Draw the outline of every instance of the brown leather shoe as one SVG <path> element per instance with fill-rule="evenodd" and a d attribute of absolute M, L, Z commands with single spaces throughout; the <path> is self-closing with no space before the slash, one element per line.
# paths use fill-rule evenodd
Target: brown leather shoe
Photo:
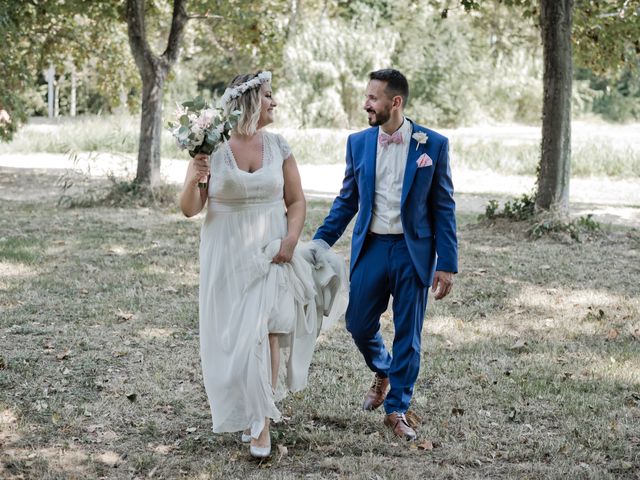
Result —
<path fill-rule="evenodd" d="M 409 425 L 406 418 L 404 413 L 395 412 L 385 416 L 384 424 L 392 429 L 394 434 L 399 437 L 409 441 L 415 441 L 417 436 L 415 431 Z"/>
<path fill-rule="evenodd" d="M 388 377 L 382 377 L 376 374 L 372 385 L 365 397 L 363 404 L 363 410 L 370 411 L 377 409 L 384 402 L 389 385 L 389 381 Z"/>

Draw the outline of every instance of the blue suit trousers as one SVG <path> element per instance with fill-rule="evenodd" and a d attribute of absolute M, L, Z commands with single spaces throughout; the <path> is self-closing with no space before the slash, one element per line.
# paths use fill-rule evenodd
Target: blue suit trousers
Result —
<path fill-rule="evenodd" d="M 384 408 L 387 414 L 395 412 L 405 413 L 409 407 L 420 366 L 421 334 L 427 304 L 428 286 L 423 285 L 414 267 L 403 235 L 380 235 L 368 233 L 361 256 L 351 275 L 349 302 L 346 314 L 346 325 L 369 368 L 376 373 L 389 378 L 390 390 L 384 403 Z M 393 309 L 394 335 L 392 353 L 387 350 L 380 332 L 380 317 L 388 308 L 390 296 L 393 296 Z"/>

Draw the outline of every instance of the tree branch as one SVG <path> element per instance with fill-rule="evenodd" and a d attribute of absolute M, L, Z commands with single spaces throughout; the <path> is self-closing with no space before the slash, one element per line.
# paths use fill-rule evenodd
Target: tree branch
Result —
<path fill-rule="evenodd" d="M 135 62 L 142 73 L 146 64 L 153 62 L 154 56 L 148 44 L 146 37 L 144 5 L 144 0 L 127 0 L 126 9 L 129 42 Z"/>
<path fill-rule="evenodd" d="M 162 56 L 171 66 L 177 59 L 179 54 L 181 41 L 184 34 L 184 29 L 189 17 L 186 12 L 185 4 L 185 0 L 174 0 L 174 4 L 173 11 L 171 28 L 167 45 L 167 48 Z"/>

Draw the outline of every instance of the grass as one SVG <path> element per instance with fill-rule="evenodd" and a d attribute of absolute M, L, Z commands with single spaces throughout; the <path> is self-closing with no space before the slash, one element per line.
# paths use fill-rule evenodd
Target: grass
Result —
<path fill-rule="evenodd" d="M 252 460 L 236 434 L 213 435 L 210 430 L 210 415 L 200 373 L 197 308 L 198 271 L 197 254 L 201 218 L 186 220 L 174 209 L 118 208 L 60 209 L 50 197 L 17 197 L 20 182 L 0 174 L 0 192 L 5 192 L 0 230 L 0 478 L 186 478 L 362 479 L 379 478 L 525 478 L 602 479 L 637 478 L 640 461 L 640 302 L 636 291 L 640 278 L 640 235 L 637 230 L 609 227 L 594 240 L 580 244 L 526 239 L 517 223 L 476 224 L 474 214 L 460 212 L 460 269 L 452 297 L 429 305 L 423 336 L 423 360 L 411 410 L 419 419 L 420 442 L 415 446 L 393 439 L 382 427 L 382 415 L 358 410 L 371 376 L 341 324 L 318 340 L 307 389 L 279 404 L 286 419 L 273 427 L 275 455 L 262 463 Z M 328 210 L 327 202 L 311 201 L 304 236 L 307 240 Z M 383 334 L 388 342 L 392 336 L 391 317 L 383 316 Z M 38 185 L 54 185 L 53 177 L 38 173 Z M 348 255 L 349 231 L 336 247 Z"/>
<path fill-rule="evenodd" d="M 39 152 L 58 153 L 97 151 L 104 152 L 133 154 L 137 152 L 139 124 L 138 118 L 121 114 L 107 117 L 95 116 L 73 119 L 65 118 L 53 123 L 40 119 L 21 129 L 10 144 L 0 144 L 0 153 L 35 153 Z M 539 130 L 521 132 L 522 128 L 503 127 L 484 132 L 482 128 L 453 130 L 445 132 L 451 139 L 452 158 L 456 165 L 478 170 L 488 169 L 506 174 L 525 175 L 535 175 L 540 155 Z M 636 126 L 612 125 L 583 125 L 576 121 L 574 131 L 571 172 L 573 176 L 584 177 L 589 176 L 640 177 L 640 144 L 632 140 L 640 134 Z M 284 134 L 299 162 L 305 164 L 332 164 L 344 162 L 344 144 L 350 131 L 321 129 L 296 130 L 276 129 Z M 164 130 L 162 140 L 162 155 L 167 158 L 186 158 L 185 153 L 177 148 L 169 132 Z M 620 137 L 620 131 L 627 132 L 626 139 Z"/>

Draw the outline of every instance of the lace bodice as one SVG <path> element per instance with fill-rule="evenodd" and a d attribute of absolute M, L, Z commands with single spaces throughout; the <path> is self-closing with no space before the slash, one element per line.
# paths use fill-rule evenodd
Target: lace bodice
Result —
<path fill-rule="evenodd" d="M 210 203 L 228 205 L 272 202 L 283 198 L 284 179 L 282 166 L 283 162 L 291 153 L 290 147 L 281 135 L 263 131 L 263 160 L 261 168 L 252 173 L 239 169 L 229 144 L 225 142 L 214 153 L 211 160 L 211 175 L 208 194 Z"/>

